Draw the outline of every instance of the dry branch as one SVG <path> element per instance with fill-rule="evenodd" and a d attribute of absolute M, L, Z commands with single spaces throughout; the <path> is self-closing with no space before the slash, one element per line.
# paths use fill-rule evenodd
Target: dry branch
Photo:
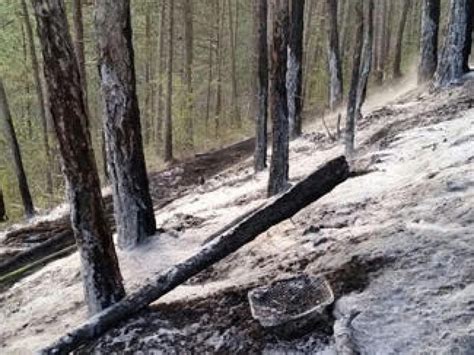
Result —
<path fill-rule="evenodd" d="M 347 179 L 349 175 L 349 167 L 344 157 L 338 157 L 320 168 L 286 192 L 273 198 L 269 202 L 236 225 L 205 245 L 201 250 L 186 260 L 160 273 L 148 284 L 107 309 L 91 318 L 83 324 L 59 339 L 51 346 L 42 350 L 42 354 L 56 354 L 69 352 L 103 334 L 119 322 L 129 317 L 172 290 L 203 270 L 226 257 L 254 239 L 274 225 L 293 216 L 302 209 L 328 193 L 335 187 Z"/>

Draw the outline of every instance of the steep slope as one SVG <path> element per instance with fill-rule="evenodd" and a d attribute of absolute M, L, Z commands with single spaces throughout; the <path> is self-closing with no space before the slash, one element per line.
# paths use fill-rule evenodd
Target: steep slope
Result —
<path fill-rule="evenodd" d="M 359 173 L 319 201 L 303 210 L 291 220 L 279 224 L 253 242 L 163 298 L 148 311 L 117 327 L 82 351 L 122 352 L 152 349 L 169 353 L 202 352 L 312 352 L 333 353 L 332 323 L 312 329 L 300 338 L 283 340 L 264 330 L 251 318 L 246 297 L 248 288 L 299 272 L 326 273 L 336 293 L 335 313 L 360 312 L 352 323 L 354 339 L 364 354 L 413 353 L 454 353 L 469 354 L 474 348 L 474 289 L 472 267 L 474 260 L 474 139 L 474 80 L 468 80 L 462 87 L 427 95 L 419 89 L 369 113 L 359 123 L 357 138 L 359 149 L 353 165 Z M 259 205 L 265 198 L 266 173 L 252 176 L 251 161 L 247 160 L 210 179 L 189 194 L 177 199 L 162 209 L 157 217 L 162 232 L 141 250 L 119 255 L 128 290 L 146 282 L 146 277 L 186 257 L 198 249 L 206 237 L 237 216 Z M 75 254 L 47 266 L 39 272 L 22 280 L 1 296 L 0 336 L 2 352 L 38 349 L 86 318 L 80 283 L 78 258 Z M 317 132 L 309 132 L 291 145 L 290 180 L 296 181 L 320 164 L 342 152 L 342 147 Z"/>

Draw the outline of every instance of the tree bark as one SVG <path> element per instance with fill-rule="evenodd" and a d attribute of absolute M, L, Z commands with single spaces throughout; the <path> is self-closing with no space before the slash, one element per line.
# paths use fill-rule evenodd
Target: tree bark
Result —
<path fill-rule="evenodd" d="M 222 46 L 223 39 L 223 35 L 225 7 L 225 1 L 222 2 L 222 8 L 220 0 L 216 0 L 216 13 L 218 13 L 217 24 L 216 57 L 217 72 L 216 95 L 215 118 L 215 137 L 218 137 L 220 125 L 222 106 L 222 70 L 223 44 Z"/>
<path fill-rule="evenodd" d="M 74 44 L 75 52 L 78 63 L 80 74 L 82 84 L 84 92 L 84 100 L 86 109 L 88 110 L 87 79 L 85 61 L 84 38 L 84 32 L 82 10 L 82 0 L 72 0 L 72 12 L 74 35 Z"/>
<path fill-rule="evenodd" d="M 184 0 L 184 25 L 185 47 L 185 70 L 186 92 L 185 135 L 186 133 L 185 146 L 186 150 L 193 150 L 194 146 L 193 135 L 194 137 L 193 118 L 193 95 L 192 80 L 193 58 L 193 4 L 192 0 Z"/>
<path fill-rule="evenodd" d="M 93 154 L 86 110 L 84 106 L 83 91 L 80 79 L 80 74 L 68 29 L 67 20 L 62 0 L 33 0 L 38 31 L 43 53 L 45 78 L 51 103 L 51 114 L 62 157 L 63 169 L 68 189 L 68 196 L 71 206 L 71 221 L 81 260 L 86 303 L 91 314 L 98 313 L 123 298 L 125 293 L 111 234 L 106 222 L 101 195 L 99 178 Z"/>
<path fill-rule="evenodd" d="M 39 63 L 37 58 L 35 45 L 32 27 L 29 19 L 29 15 L 26 0 L 21 0 L 22 11 L 28 40 L 30 48 L 30 53 L 34 78 L 38 106 L 40 113 L 40 119 L 43 142 L 43 147 L 45 152 L 46 162 L 46 170 L 45 174 L 46 182 L 46 190 L 48 194 L 53 195 L 52 165 L 51 152 L 49 140 L 45 103 L 40 75 Z"/>
<path fill-rule="evenodd" d="M 362 106 L 365 101 L 369 76 L 372 68 L 374 27 L 374 0 L 366 0 L 364 3 L 364 41 L 362 49 L 362 55 L 358 87 L 357 92 L 356 115 L 356 120 L 362 116 L 361 112 Z"/>
<path fill-rule="evenodd" d="M 4 221 L 8 220 L 8 218 L 6 212 L 5 204 L 4 200 L 3 193 L 2 189 L 0 187 L 0 222 L 4 222 Z"/>
<path fill-rule="evenodd" d="M 288 180 L 289 138 L 289 129 L 287 99 L 286 79 L 287 63 L 288 29 L 289 21 L 288 4 L 287 0 L 273 0 L 272 5 L 272 21 L 273 25 L 272 32 L 270 72 L 270 87 L 269 89 L 270 111 L 272 122 L 272 152 L 268 188 L 268 196 L 272 196 L 280 193 L 288 188 Z"/>
<path fill-rule="evenodd" d="M 287 85 L 289 130 L 290 138 L 296 138 L 300 136 L 302 132 L 302 75 L 303 53 L 304 12 L 305 0 L 289 0 L 290 9 L 289 7 L 290 15 L 288 52 L 287 65 Z"/>
<path fill-rule="evenodd" d="M 472 20 L 468 18 L 468 9 L 467 2 L 472 0 L 451 0 L 449 7 L 449 21 L 447 33 L 444 40 L 444 45 L 441 52 L 436 72 L 434 76 L 434 84 L 438 87 L 444 87 L 453 84 L 457 84 L 465 73 L 466 35 L 469 24 Z"/>
<path fill-rule="evenodd" d="M 335 187 L 347 179 L 349 175 L 349 167 L 344 157 L 339 157 L 327 163 L 297 184 L 290 190 L 277 198 L 271 200 L 265 205 L 245 218 L 230 229 L 208 243 L 198 252 L 186 260 L 157 275 L 150 283 L 127 297 L 121 302 L 87 321 L 82 325 L 61 338 L 49 347 L 42 350 L 42 354 L 51 354 L 64 353 L 72 351 L 82 344 L 101 335 L 120 321 L 126 319 L 208 267 L 223 259 L 251 241 L 274 225 L 293 216 L 302 209 L 328 193 Z"/>
<path fill-rule="evenodd" d="M 23 204 L 25 216 L 28 218 L 34 217 L 35 212 L 31 195 L 27 179 L 23 165 L 21 153 L 14 127 L 6 93 L 1 77 L 0 80 L 0 121 L 2 122 L 4 135 L 7 142 L 10 147 L 15 173 L 18 183 L 19 189 Z"/>
<path fill-rule="evenodd" d="M 171 162 L 173 159 L 173 138 L 172 115 L 172 98 L 173 92 L 172 88 L 173 84 L 173 62 L 174 28 L 174 0 L 169 0 L 168 4 L 169 6 L 169 12 L 168 19 L 169 17 L 168 30 L 168 54 L 167 77 L 167 87 L 166 108 L 166 112 L 164 126 L 164 158 L 165 162 Z"/>
<path fill-rule="evenodd" d="M 358 94 L 360 78 L 360 72 L 362 52 L 363 48 L 364 28 L 363 9 L 362 0 L 357 0 L 355 8 L 356 23 L 353 59 L 353 63 L 351 83 L 348 99 L 348 103 L 346 119 L 345 138 L 345 143 L 346 155 L 352 156 L 354 151 L 355 122 L 357 117 Z"/>
<path fill-rule="evenodd" d="M 208 132 L 209 123 L 210 115 L 211 95 L 213 76 L 213 50 L 214 52 L 213 43 L 213 24 L 209 27 L 209 32 L 208 65 L 208 74 L 207 83 L 206 106 L 206 112 L 205 121 L 206 135 Z M 212 4 L 212 8 L 215 8 L 213 2 Z"/>
<path fill-rule="evenodd" d="M 402 4 L 402 10 L 401 15 L 399 21 L 396 40 L 395 45 L 395 49 L 393 67 L 393 78 L 397 79 L 402 76 L 401 69 L 402 48 L 403 38 L 404 33 L 406 25 L 408 14 L 409 9 L 411 5 L 411 0 L 404 0 Z"/>
<path fill-rule="evenodd" d="M 266 0 L 259 0 L 255 2 L 255 11 L 257 18 L 257 30 L 256 43 L 257 63 L 257 72 L 258 110 L 256 122 L 256 137 L 254 163 L 255 173 L 265 169 L 267 165 L 267 144 L 268 98 L 268 55 L 267 32 L 268 5 Z"/>
<path fill-rule="evenodd" d="M 472 35 L 473 27 L 474 7 L 473 0 L 467 0 L 466 3 L 467 22 L 466 29 L 466 37 L 464 49 L 463 53 L 464 59 L 464 72 L 470 72 L 469 62 L 469 58 L 471 53 L 472 47 Z"/>
<path fill-rule="evenodd" d="M 233 15 L 231 3 L 231 0 L 228 0 L 228 4 L 229 26 L 230 49 L 231 65 L 231 77 L 232 99 L 232 107 L 231 122 L 235 124 L 239 127 L 241 126 L 241 121 L 240 112 L 238 104 L 237 78 L 236 61 L 236 48 L 234 26 Z"/>
<path fill-rule="evenodd" d="M 436 70 L 438 59 L 438 39 L 440 15 L 440 0 L 423 0 L 421 33 L 420 44 L 420 60 L 418 72 L 418 83 L 422 84 L 423 83 L 431 80 Z"/>
<path fill-rule="evenodd" d="M 164 94 L 163 85 L 165 72 L 166 68 L 165 45 L 166 21 L 166 0 L 161 0 L 160 9 L 160 17 L 159 40 L 159 59 L 158 64 L 159 78 L 158 83 L 157 114 L 156 129 L 155 136 L 156 134 L 155 140 L 158 156 L 161 156 L 163 144 L 163 118 L 165 110 L 165 103 L 163 99 Z"/>
<path fill-rule="evenodd" d="M 338 1 L 336 0 L 327 0 L 326 2 L 328 19 L 328 24 L 327 28 L 328 34 L 328 57 L 330 77 L 329 101 L 330 107 L 333 111 L 342 104 L 343 96 L 343 79 L 341 59 L 339 51 L 339 36 L 337 19 Z"/>
<path fill-rule="evenodd" d="M 152 103 L 153 93 L 152 89 L 153 83 L 152 72 L 151 68 L 152 68 L 153 55 L 151 41 L 151 28 L 152 24 L 150 3 L 144 1 L 143 5 L 146 11 L 145 16 L 145 76 L 144 80 L 145 92 L 144 114 L 142 115 L 144 144 L 148 145 L 152 136 L 153 118 L 152 110 L 153 111 Z"/>
<path fill-rule="evenodd" d="M 149 191 L 149 185 L 144 156 L 138 101 L 136 91 L 136 85 L 129 0 L 96 0 L 95 20 L 98 44 L 99 64 L 103 101 L 109 172 L 112 184 L 113 199 L 119 246 L 123 248 L 131 248 L 143 241 L 146 237 L 155 233 L 156 229 L 153 207 Z"/>

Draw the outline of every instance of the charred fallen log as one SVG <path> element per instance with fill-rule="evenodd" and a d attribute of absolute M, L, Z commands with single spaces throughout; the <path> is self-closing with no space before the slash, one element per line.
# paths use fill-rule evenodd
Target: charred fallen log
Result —
<path fill-rule="evenodd" d="M 293 216 L 302 209 L 328 193 L 350 176 L 349 167 L 344 157 L 338 157 L 320 168 L 286 192 L 273 198 L 263 206 L 208 243 L 198 252 L 186 260 L 160 273 L 146 285 L 114 305 L 93 317 L 77 328 L 59 339 L 51 346 L 42 350 L 43 354 L 59 354 L 70 352 L 85 342 L 90 341 L 104 333 L 119 322 L 129 317 L 172 290 L 203 270 L 226 257 L 254 239 L 271 227 Z"/>

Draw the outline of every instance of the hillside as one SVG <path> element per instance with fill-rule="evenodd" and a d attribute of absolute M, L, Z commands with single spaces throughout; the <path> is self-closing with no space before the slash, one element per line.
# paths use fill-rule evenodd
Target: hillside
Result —
<path fill-rule="evenodd" d="M 300 272 L 327 275 L 336 295 L 334 315 L 360 312 L 352 322 L 354 340 L 364 354 L 421 353 L 470 354 L 474 348 L 474 282 L 472 268 L 474 261 L 474 121 L 474 79 L 469 78 L 462 86 L 430 94 L 420 89 L 413 90 L 382 106 L 375 106 L 358 124 L 357 139 L 359 148 L 352 165 L 359 173 L 319 201 L 301 211 L 297 216 L 274 227 L 253 242 L 169 294 L 144 312 L 82 349 L 83 354 L 98 351 L 103 353 L 152 350 L 170 353 L 204 352 L 219 353 L 288 352 L 301 353 L 318 350 L 323 354 L 334 354 L 332 331 L 333 316 L 325 327 L 318 327 L 299 338 L 282 340 L 267 332 L 250 316 L 246 292 L 252 287 Z M 198 250 L 208 236 L 236 217 L 260 205 L 265 199 L 267 173 L 254 175 L 250 157 L 197 184 L 156 212 L 157 224 L 161 231 L 146 244 L 128 253 L 117 251 L 127 290 L 133 290 L 146 282 L 146 278 L 182 260 Z M 51 263 L 35 273 L 19 281 L 0 295 L 0 353 L 36 351 L 86 319 L 86 310 L 83 299 L 78 252 Z M 292 143 L 290 150 L 290 179 L 294 184 L 324 162 L 343 153 L 342 144 L 330 141 L 318 124 Z"/>

